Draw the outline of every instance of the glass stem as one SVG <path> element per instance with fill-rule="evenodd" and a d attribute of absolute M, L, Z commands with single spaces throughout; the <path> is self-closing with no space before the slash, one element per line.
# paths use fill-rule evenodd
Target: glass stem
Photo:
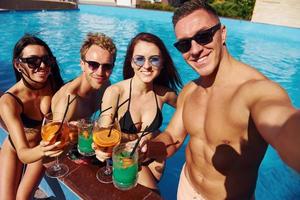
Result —
<path fill-rule="evenodd" d="M 58 156 L 56 156 L 56 162 L 55 160 L 54 170 L 57 171 L 58 171 L 62 168 L 60 168 Z"/>
<path fill-rule="evenodd" d="M 111 171 L 110 162 L 108 158 L 106 161 L 106 165 L 104 173 L 107 175 L 111 175 L 112 172 Z"/>

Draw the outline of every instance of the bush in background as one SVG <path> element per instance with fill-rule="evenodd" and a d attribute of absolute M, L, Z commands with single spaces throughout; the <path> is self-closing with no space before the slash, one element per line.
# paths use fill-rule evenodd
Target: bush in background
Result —
<path fill-rule="evenodd" d="M 220 16 L 239 19 L 251 20 L 252 15 L 255 3 L 255 0 L 207 0 L 207 1 L 217 12 L 219 16 Z M 139 5 L 137 5 L 138 8 L 151 9 L 161 10 L 168 11 L 173 11 L 187 0 L 168 0 L 169 4 L 160 3 L 156 2 L 155 3 L 151 3 L 148 1 L 141 1 Z"/>
<path fill-rule="evenodd" d="M 251 20 L 252 15 L 255 3 L 255 0 L 208 0 L 209 4 L 217 11 L 218 15 L 225 17 L 235 18 L 240 19 Z"/>

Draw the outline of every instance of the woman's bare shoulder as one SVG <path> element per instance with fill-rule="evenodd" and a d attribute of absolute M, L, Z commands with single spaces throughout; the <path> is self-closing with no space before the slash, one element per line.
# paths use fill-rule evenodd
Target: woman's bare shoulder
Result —
<path fill-rule="evenodd" d="M 128 90 L 128 92 L 130 88 L 129 84 L 130 80 L 126 79 L 128 80 L 123 80 L 119 82 L 115 83 L 111 85 L 107 88 L 108 92 L 111 92 L 121 94 Z"/>
<path fill-rule="evenodd" d="M 7 94 L 3 94 L 0 98 L 0 113 L 15 112 L 22 112 L 22 106 L 23 105 L 19 104 L 23 102 L 17 102 L 22 100 L 21 99 L 17 100 L 16 98 L 19 98 L 15 92 L 9 90 L 8 92 L 9 92 L 15 96 L 14 98 L 12 95 Z"/>

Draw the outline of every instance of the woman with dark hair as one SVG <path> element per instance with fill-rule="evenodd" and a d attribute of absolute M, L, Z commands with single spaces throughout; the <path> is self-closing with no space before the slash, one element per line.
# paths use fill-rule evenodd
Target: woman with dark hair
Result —
<path fill-rule="evenodd" d="M 14 48 L 12 63 L 15 71 L 16 79 L 16 83 L 3 94 L 0 99 L 0 115 L 9 134 L 3 143 L 1 152 L 0 163 L 0 199 L 31 199 L 34 192 L 40 181 L 43 174 L 43 167 L 41 159 L 45 156 L 55 156 L 60 154 L 62 150 L 54 150 L 59 143 L 51 145 L 41 141 L 40 130 L 42 124 L 43 116 L 49 112 L 51 103 L 51 99 L 54 94 L 63 84 L 63 83 L 56 60 L 47 44 L 37 37 L 30 35 L 24 35 L 16 44 Z"/>
<path fill-rule="evenodd" d="M 129 44 L 126 55 L 123 70 L 124 80 L 111 86 L 106 89 L 101 107 L 102 111 L 108 109 L 104 114 L 113 114 L 117 113 L 117 115 L 122 133 L 122 139 L 129 141 L 137 139 L 142 132 L 150 132 L 142 139 L 151 139 L 157 135 L 162 124 L 163 118 L 161 110 L 164 104 L 166 103 L 176 108 L 177 92 L 182 85 L 180 78 L 169 54 L 164 44 L 161 39 L 154 35 L 149 33 L 140 33 L 133 38 Z M 145 186 L 153 189 L 157 189 L 156 183 L 160 179 L 164 166 L 164 161 L 160 162 L 154 161 L 150 163 L 143 163 L 139 176 L 138 182 Z M 96 152 L 98 159 L 103 160 L 110 156 L 110 155 L 98 150 Z"/>

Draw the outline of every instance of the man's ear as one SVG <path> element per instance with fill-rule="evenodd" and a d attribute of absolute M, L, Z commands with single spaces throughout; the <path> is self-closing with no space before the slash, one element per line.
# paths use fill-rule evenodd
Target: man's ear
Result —
<path fill-rule="evenodd" d="M 221 30 L 222 44 L 224 44 L 225 45 L 227 34 L 226 26 L 222 24 L 221 26 Z"/>
<path fill-rule="evenodd" d="M 84 62 L 81 58 L 80 60 L 80 64 L 82 72 L 86 71 L 84 69 Z"/>

